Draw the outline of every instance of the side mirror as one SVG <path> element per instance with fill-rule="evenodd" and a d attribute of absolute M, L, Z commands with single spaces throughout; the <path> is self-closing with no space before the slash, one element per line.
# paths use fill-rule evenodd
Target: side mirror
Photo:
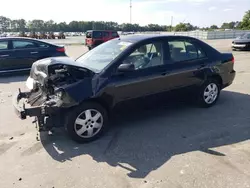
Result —
<path fill-rule="evenodd" d="M 118 72 L 130 72 L 135 70 L 135 68 L 134 64 L 121 64 L 118 68 Z"/>

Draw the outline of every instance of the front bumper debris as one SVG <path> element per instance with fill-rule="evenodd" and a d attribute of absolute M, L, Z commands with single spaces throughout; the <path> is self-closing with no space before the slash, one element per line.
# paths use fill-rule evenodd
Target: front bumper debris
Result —
<path fill-rule="evenodd" d="M 56 106 L 48 106 L 44 105 L 38 106 L 32 106 L 26 107 L 27 103 L 27 100 L 31 93 L 32 92 L 21 92 L 19 88 L 19 92 L 18 92 L 14 95 L 13 96 L 12 102 L 14 107 L 15 112 L 20 119 L 25 119 L 28 117 L 26 116 L 32 117 L 36 117 L 34 122 L 37 123 L 38 127 L 39 127 L 39 131 L 45 131 L 49 130 L 53 127 L 57 127 L 58 122 L 57 119 L 59 117 L 61 108 Z"/>

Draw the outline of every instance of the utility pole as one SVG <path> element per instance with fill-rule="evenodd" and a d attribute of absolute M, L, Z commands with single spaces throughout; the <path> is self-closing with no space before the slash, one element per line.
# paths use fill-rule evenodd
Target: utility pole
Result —
<path fill-rule="evenodd" d="M 170 31 L 172 31 L 173 20 L 173 16 L 171 16 L 171 27 Z"/>
<path fill-rule="evenodd" d="M 132 24 L 132 0 L 130 0 L 130 24 Z"/>

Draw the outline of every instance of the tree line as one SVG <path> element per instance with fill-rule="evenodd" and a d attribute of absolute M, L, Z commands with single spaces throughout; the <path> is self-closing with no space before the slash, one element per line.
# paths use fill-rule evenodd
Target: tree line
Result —
<path fill-rule="evenodd" d="M 200 28 L 189 23 L 179 23 L 174 27 L 167 25 L 149 24 L 145 26 L 141 26 L 138 24 L 132 24 L 128 23 L 118 24 L 117 22 L 91 21 L 72 21 L 69 23 L 63 22 L 57 23 L 52 20 L 46 21 L 37 19 L 29 21 L 22 19 L 18 19 L 12 20 L 9 18 L 0 15 L 0 32 L 17 32 L 24 31 L 22 32 L 37 31 L 46 31 L 44 32 L 51 31 L 56 32 L 60 31 L 69 32 L 85 32 L 92 29 L 99 30 L 109 30 L 142 32 L 145 31 L 190 31 L 198 29 L 206 30 L 223 29 L 241 29 L 250 30 L 250 10 L 245 13 L 242 21 L 235 22 L 223 23 L 220 27 L 216 25 L 213 25 L 209 27 Z"/>

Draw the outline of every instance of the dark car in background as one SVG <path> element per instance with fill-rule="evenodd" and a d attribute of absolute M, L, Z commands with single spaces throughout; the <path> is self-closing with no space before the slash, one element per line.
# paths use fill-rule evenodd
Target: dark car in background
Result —
<path fill-rule="evenodd" d="M 46 33 L 47 32 L 42 31 L 40 32 L 38 32 L 38 39 L 48 39 L 48 37 Z"/>
<path fill-rule="evenodd" d="M 5 73 L 12 72 L 16 72 L 22 70 L 22 71 L 26 70 L 30 70 L 31 67 L 34 62 L 41 59 L 49 57 L 66 56 L 64 47 L 40 41 L 39 40 L 26 38 L 16 37 L 11 38 L 7 37 L 8 38 L 1 38 L 0 41 L 0 74 Z"/>
<path fill-rule="evenodd" d="M 54 33 L 55 32 L 49 32 L 48 35 L 48 39 L 55 39 L 56 37 Z"/>
<path fill-rule="evenodd" d="M 34 31 L 30 31 L 32 32 L 29 32 L 27 37 L 31 38 L 38 39 L 38 34 Z"/>
<path fill-rule="evenodd" d="M 99 45 L 110 40 L 115 38 L 119 38 L 119 33 L 118 35 L 117 31 L 107 30 L 90 30 L 86 32 L 86 35 L 85 44 L 88 48 L 90 50 Z"/>
<path fill-rule="evenodd" d="M 18 37 L 27 37 L 27 35 L 24 31 L 20 31 L 22 32 L 19 32 Z"/>
<path fill-rule="evenodd" d="M 56 37 L 59 39 L 65 39 L 66 37 L 64 33 L 64 32 L 61 31 L 61 33 L 60 31 Z"/>
<path fill-rule="evenodd" d="M 184 90 L 191 93 L 186 96 L 192 96 L 202 107 L 212 107 L 217 101 L 222 89 L 232 84 L 235 77 L 234 64 L 234 58 L 232 53 L 221 53 L 205 43 L 195 38 L 180 36 L 158 36 L 143 35 L 139 36 L 130 36 L 112 40 L 104 43 L 84 54 L 76 60 L 67 57 L 53 58 L 48 58 L 34 63 L 31 70 L 30 75 L 26 83 L 29 89 L 27 92 L 19 92 L 13 96 L 13 104 L 19 117 L 24 119 L 28 116 L 35 116 L 40 131 L 45 130 L 49 130 L 54 127 L 64 126 L 72 139 L 78 142 L 87 142 L 95 140 L 106 130 L 111 111 L 117 104 L 140 98 L 149 101 L 150 97 L 160 93 L 165 95 L 169 91 Z M 24 106 L 26 99 L 31 107 L 26 109 Z"/>
<path fill-rule="evenodd" d="M 246 33 L 244 34 L 232 41 L 232 49 L 235 50 L 250 50 L 250 33 Z"/>

